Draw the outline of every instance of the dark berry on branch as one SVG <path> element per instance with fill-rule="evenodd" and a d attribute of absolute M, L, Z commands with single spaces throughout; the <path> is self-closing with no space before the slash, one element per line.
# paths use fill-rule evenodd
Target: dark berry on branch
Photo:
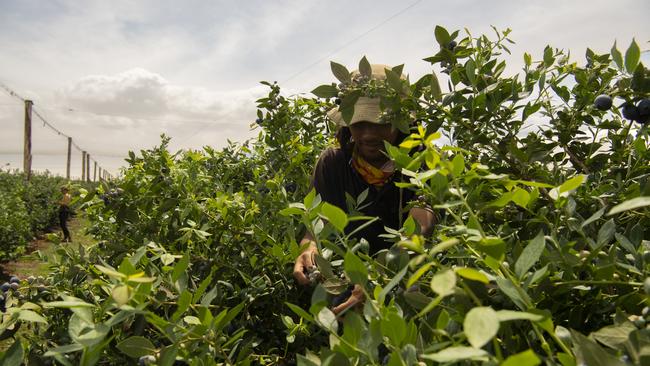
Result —
<path fill-rule="evenodd" d="M 595 98 L 594 103 L 594 104 L 597 109 L 605 111 L 610 109 L 612 105 L 612 100 L 610 96 L 606 95 L 600 95 Z"/>
<path fill-rule="evenodd" d="M 637 120 L 639 117 L 639 112 L 638 107 L 631 103 L 625 103 L 622 109 L 622 113 L 623 117 L 629 120 Z"/>
<path fill-rule="evenodd" d="M 650 116 L 650 99 L 645 98 L 647 99 L 643 99 L 637 103 L 637 107 L 639 114 L 640 117 L 642 118 Z"/>

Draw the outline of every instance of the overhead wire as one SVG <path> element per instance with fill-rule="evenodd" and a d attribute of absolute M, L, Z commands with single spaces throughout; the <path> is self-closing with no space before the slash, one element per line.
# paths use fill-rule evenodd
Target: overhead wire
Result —
<path fill-rule="evenodd" d="M 71 141 L 71 145 L 80 152 L 87 152 L 87 150 L 82 149 L 75 141 L 71 136 L 66 134 L 57 128 L 50 122 L 40 113 L 38 111 L 35 106 L 32 106 L 31 113 L 40 119 L 44 126 L 46 126 L 59 135 L 65 137 Z M 12 89 L 5 84 L 0 81 L 0 88 L 4 89 L 11 96 L 21 100 L 23 103 L 29 100 L 21 96 Z M 111 175 L 109 171 L 102 167 L 98 161 L 92 157 L 95 155 L 90 155 L 87 159 L 92 162 L 98 164 L 98 168 L 107 172 Z M 90 169 L 87 167 L 88 171 Z"/>
<path fill-rule="evenodd" d="M 411 4 L 391 15 L 372 27 L 363 32 L 341 46 L 330 52 L 316 61 L 308 65 L 299 71 L 293 74 L 289 77 L 280 82 L 285 83 L 293 79 L 327 59 L 370 33 L 412 8 L 423 0 L 416 0 Z M 200 127 L 180 141 L 181 143 L 193 137 L 205 129 L 205 127 Z M 229 116 L 227 114 L 224 118 Z"/>

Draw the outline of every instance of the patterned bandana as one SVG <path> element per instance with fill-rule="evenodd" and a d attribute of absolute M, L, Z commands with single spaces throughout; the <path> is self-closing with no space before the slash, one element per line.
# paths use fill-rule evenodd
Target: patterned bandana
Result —
<path fill-rule="evenodd" d="M 357 153 L 356 149 L 354 149 L 351 161 L 352 166 L 360 175 L 366 183 L 380 187 L 384 185 L 394 173 L 395 169 L 394 162 L 390 160 L 383 165 L 380 170 L 369 163 L 359 155 Z"/>

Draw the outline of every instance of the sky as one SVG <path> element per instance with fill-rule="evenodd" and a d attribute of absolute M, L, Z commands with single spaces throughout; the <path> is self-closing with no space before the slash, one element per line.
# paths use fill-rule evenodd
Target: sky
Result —
<path fill-rule="evenodd" d="M 329 65 L 330 59 L 354 69 L 364 54 L 371 62 L 392 65 L 403 64 L 412 81 L 432 70 L 423 59 L 439 51 L 433 31 L 437 24 L 451 31 L 467 29 L 475 36 L 482 34 L 493 35 L 491 27 L 512 29 L 512 55 L 507 57 L 509 75 L 520 71 L 525 51 L 539 59 L 546 44 L 570 51 L 573 60 L 582 64 L 587 46 L 598 53 L 608 53 L 615 40 L 623 53 L 634 37 L 643 50 L 650 50 L 650 2 L 646 0 L 534 1 L 478 0 L 438 1 L 337 0 L 319 1 L 304 0 L 198 1 L 144 0 L 140 1 L 0 0 L 0 149 L 0 169 L 22 168 L 24 112 L 22 102 L 2 88 L 2 84 L 19 96 L 34 101 L 34 109 L 64 135 L 71 136 L 78 147 L 89 152 L 92 159 L 109 172 L 117 174 L 130 150 L 148 149 L 159 144 L 162 132 L 172 138 L 170 150 L 224 147 L 228 140 L 240 142 L 256 136 L 259 131 L 250 128 L 256 114 L 256 100 L 269 91 L 259 81 L 277 81 L 286 95 L 307 94 L 320 84 L 334 81 Z M 67 140 L 35 119 L 33 130 L 33 169 L 65 175 Z M 73 148 L 72 177 L 81 175 L 81 154 Z M 648 65 L 648 52 L 642 57 Z"/>

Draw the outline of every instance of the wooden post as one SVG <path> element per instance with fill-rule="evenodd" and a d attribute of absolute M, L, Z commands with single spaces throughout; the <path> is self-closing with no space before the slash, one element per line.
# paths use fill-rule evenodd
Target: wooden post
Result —
<path fill-rule="evenodd" d="M 82 151 L 82 170 L 81 181 L 85 181 L 86 177 L 85 173 L 86 171 L 86 151 Z"/>
<path fill-rule="evenodd" d="M 97 163 L 95 160 L 94 165 L 94 170 L 93 177 L 93 181 L 96 181 L 97 179 Z"/>
<path fill-rule="evenodd" d="M 33 102 L 30 100 L 25 100 L 24 103 L 25 112 L 24 125 L 24 163 L 23 170 L 27 181 L 31 180 L 31 174 L 32 156 L 31 152 L 32 142 L 31 138 L 32 132 L 32 126 L 31 122 L 32 118 L 32 108 Z"/>
<path fill-rule="evenodd" d="M 90 154 L 87 153 L 86 156 L 86 181 L 89 182 L 90 180 Z"/>
<path fill-rule="evenodd" d="M 72 138 L 70 137 L 68 137 L 67 156 L 66 176 L 66 177 L 69 181 L 70 177 L 71 157 L 71 152 Z"/>

